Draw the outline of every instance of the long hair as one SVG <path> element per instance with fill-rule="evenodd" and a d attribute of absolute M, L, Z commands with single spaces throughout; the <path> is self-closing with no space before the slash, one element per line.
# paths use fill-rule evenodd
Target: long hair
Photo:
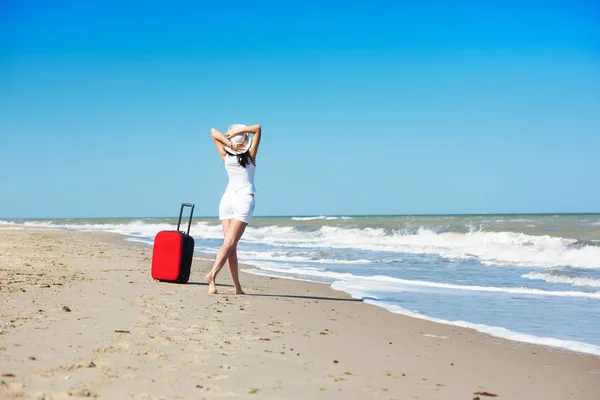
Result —
<path fill-rule="evenodd" d="M 231 153 L 226 150 L 226 153 L 231 156 L 236 156 L 239 164 L 241 166 L 245 169 L 249 162 L 251 162 L 251 158 L 248 149 L 245 153 L 235 155 Z"/>

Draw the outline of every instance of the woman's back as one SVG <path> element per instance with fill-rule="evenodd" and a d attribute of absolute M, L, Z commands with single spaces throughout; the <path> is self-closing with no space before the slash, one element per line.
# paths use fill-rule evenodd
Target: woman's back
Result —
<path fill-rule="evenodd" d="M 224 164 L 229 177 L 229 182 L 226 191 L 241 194 L 255 194 L 256 190 L 254 184 L 255 166 L 250 160 L 244 168 L 240 164 L 237 156 L 227 154 L 224 158 Z"/>

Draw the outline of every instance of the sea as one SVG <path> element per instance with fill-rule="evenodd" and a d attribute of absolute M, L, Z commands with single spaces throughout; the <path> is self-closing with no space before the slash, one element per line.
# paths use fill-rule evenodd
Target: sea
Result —
<path fill-rule="evenodd" d="M 329 216 L 254 217 L 238 246 L 240 262 L 252 265 L 248 273 L 321 283 L 394 313 L 474 329 L 480 332 L 519 342 L 531 343 L 600 356 L 600 214 L 573 214 L 537 215 L 481 215 Z M 158 231 L 176 229 L 177 218 L 129 218 L 114 219 L 1 220 L 0 229 L 21 229 L 26 226 L 77 231 L 104 231 L 125 235 L 125 240 L 151 246 Z M 214 257 L 223 240 L 220 222 L 214 218 L 195 218 L 190 231 L 196 241 L 195 258 L 209 259 Z M 192 271 L 192 280 L 198 280 L 208 271 Z"/>

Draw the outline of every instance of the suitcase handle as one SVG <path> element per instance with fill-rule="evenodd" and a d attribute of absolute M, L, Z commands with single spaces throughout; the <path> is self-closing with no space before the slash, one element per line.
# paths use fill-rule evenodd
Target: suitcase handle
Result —
<path fill-rule="evenodd" d="M 180 231 L 181 220 L 182 218 L 184 207 L 191 207 L 191 208 L 188 225 L 187 234 L 189 235 L 192 219 L 195 205 L 191 203 L 182 203 L 177 227 L 177 231 Z"/>

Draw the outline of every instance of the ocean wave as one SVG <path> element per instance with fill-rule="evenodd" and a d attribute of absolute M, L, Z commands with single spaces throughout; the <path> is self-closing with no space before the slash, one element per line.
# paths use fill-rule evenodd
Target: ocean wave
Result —
<path fill-rule="evenodd" d="M 83 222 L 41 221 L 27 221 L 17 224 L 12 224 L 26 227 L 59 229 L 79 231 L 99 231 L 119 234 L 127 236 L 154 238 L 158 232 L 165 230 L 168 231 L 176 229 L 176 224 L 148 222 L 141 220 L 135 220 L 125 223 L 98 223 L 98 224 Z M 191 227 L 190 234 L 195 237 L 201 237 L 222 238 L 223 236 L 221 225 L 212 225 L 205 222 L 194 222 Z M 6 221 L 0 221 L 0 225 L 3 222 L 7 225 L 12 223 Z M 284 229 L 283 232 L 289 232 L 289 229 Z M 186 225 L 180 229 L 187 228 Z"/>
<path fill-rule="evenodd" d="M 26 227 L 41 228 L 48 228 L 81 231 L 98 231 L 121 234 L 128 236 L 154 237 L 160 230 L 174 230 L 176 226 L 169 224 L 148 223 L 140 220 L 137 220 L 126 223 L 104 223 L 100 224 L 84 223 L 70 223 L 54 221 L 26 221 L 21 224 Z"/>
<path fill-rule="evenodd" d="M 547 267 L 570 266 L 584 268 L 600 268 L 600 246 L 572 246 L 578 240 L 547 236 L 534 236 L 521 233 L 473 231 L 467 233 L 447 232 L 438 233 L 430 229 L 422 228 L 416 233 L 389 232 L 380 228 L 346 228 L 323 226 L 319 230 L 311 232 L 294 231 L 289 234 L 273 235 L 264 235 L 261 228 L 249 229 L 244 240 L 257 241 L 276 246 L 290 247 L 353 248 L 365 250 L 419 254 L 436 254 L 445 258 L 471 258 L 475 257 L 485 264 L 492 265 L 504 265 L 534 267 Z"/>
<path fill-rule="evenodd" d="M 542 280 L 549 283 L 554 283 L 569 284 L 575 286 L 600 287 L 600 279 L 587 278 L 562 276 L 560 275 L 544 272 L 532 272 L 521 276 L 524 278 L 534 280 Z"/>
<path fill-rule="evenodd" d="M 483 265 L 508 266 L 541 267 L 545 268 L 566 266 L 596 269 L 600 269 L 600 246 L 594 243 L 553 236 L 537 236 L 511 232 L 491 232 L 474 229 L 466 233 L 454 232 L 437 232 L 427 228 L 420 228 L 415 232 L 391 231 L 376 227 L 350 228 L 323 226 L 315 230 L 299 230 L 294 226 L 281 226 L 271 225 L 262 227 L 248 226 L 242 240 L 245 242 L 291 248 L 298 247 L 323 249 L 336 248 L 345 248 L 383 252 L 422 254 L 434 254 L 447 259 L 462 259 L 477 258 Z M 138 220 L 125 223 L 105 223 L 101 224 L 46 221 L 28 221 L 20 225 L 37 227 L 114 232 L 129 236 L 147 237 L 152 238 L 161 230 L 172 230 L 176 227 L 172 224 Z M 221 226 L 203 221 L 192 223 L 191 235 L 198 240 L 210 239 L 221 240 L 223 236 Z"/>
<path fill-rule="evenodd" d="M 295 267 L 287 267 L 274 264 L 261 264 L 260 269 L 273 272 L 296 275 L 311 276 L 330 279 L 338 284 L 345 282 L 368 289 L 380 291 L 397 292 L 401 292 L 409 290 L 417 290 L 422 291 L 422 288 L 426 287 L 434 289 L 444 289 L 460 291 L 492 292 L 514 294 L 538 296 L 567 297 L 572 297 L 600 299 L 600 292 L 551 291 L 539 289 L 519 287 L 502 287 L 467 285 L 461 285 L 448 283 L 413 280 L 409 280 L 380 275 L 370 276 L 360 276 L 349 273 L 343 273 Z"/>
<path fill-rule="evenodd" d="M 372 260 L 362 259 L 348 260 L 344 259 L 328 258 L 322 257 L 315 254 L 295 254 L 292 252 L 281 252 L 259 251 L 244 251 L 238 250 L 239 257 L 249 261 L 266 261 L 287 262 L 310 263 L 333 264 L 371 264 L 375 262 Z M 390 260 L 390 262 L 397 262 L 400 260 Z"/>
<path fill-rule="evenodd" d="M 337 219 L 348 220 L 353 219 L 352 217 L 340 216 L 342 217 L 328 216 L 310 216 L 306 217 L 294 217 L 290 218 L 293 220 L 300 221 L 322 220 L 339 220 Z"/>

